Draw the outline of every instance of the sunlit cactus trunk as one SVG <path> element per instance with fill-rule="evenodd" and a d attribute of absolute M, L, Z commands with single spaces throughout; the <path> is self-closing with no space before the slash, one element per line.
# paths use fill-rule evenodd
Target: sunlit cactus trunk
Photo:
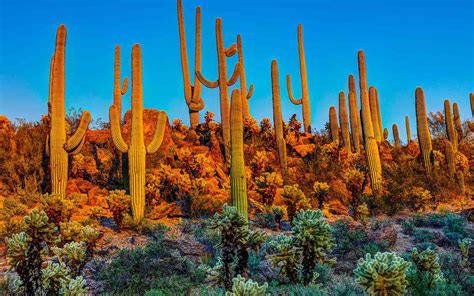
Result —
<path fill-rule="evenodd" d="M 128 145 L 124 140 L 121 132 L 120 121 L 117 106 L 113 105 L 110 107 L 109 114 L 113 141 L 116 147 L 123 153 L 128 153 L 130 196 L 131 194 L 133 220 L 137 222 L 141 221 L 144 216 L 145 202 L 145 183 L 146 153 L 151 154 L 156 152 L 161 145 L 163 139 L 166 122 L 166 113 L 162 111 L 159 112 L 154 135 L 152 141 L 145 147 L 145 143 L 143 125 L 143 108 L 142 85 L 142 65 L 141 50 L 139 44 L 134 44 L 132 51 L 132 90 L 131 131 L 130 142 Z"/>
<path fill-rule="evenodd" d="M 371 113 L 372 124 L 374 132 L 374 136 L 376 140 L 380 143 L 382 139 L 382 134 L 381 129 L 379 126 L 378 112 L 376 91 L 375 87 L 371 86 L 369 89 L 369 101 Z"/>
<path fill-rule="evenodd" d="M 411 134 L 411 130 L 410 126 L 409 117 L 407 116 L 405 116 L 406 133 L 407 135 L 407 143 L 409 144 L 412 140 Z"/>
<path fill-rule="evenodd" d="M 331 136 L 332 142 L 338 145 L 339 143 L 339 129 L 337 119 L 337 115 L 336 110 L 334 106 L 330 106 L 329 111 L 329 123 Z"/>
<path fill-rule="evenodd" d="M 471 110 L 471 114 L 474 118 L 474 93 L 470 93 L 470 102 Z"/>
<path fill-rule="evenodd" d="M 91 114 L 87 111 L 83 112 L 78 128 L 72 136 L 66 140 L 65 102 L 65 51 L 67 31 L 65 25 L 60 25 L 57 31 L 55 51 L 51 62 L 52 70 L 50 73 L 50 92 L 48 105 L 50 120 L 50 131 L 47 140 L 47 147 L 46 151 L 50 158 L 51 181 L 52 193 L 59 194 L 64 198 L 66 194 L 66 188 L 68 176 L 68 153 L 72 154 L 79 153 L 85 141 L 86 133 L 89 124 L 91 120 Z"/>
<path fill-rule="evenodd" d="M 360 118 L 359 110 L 357 102 L 357 93 L 355 79 L 353 75 L 349 75 L 348 81 L 349 91 L 349 98 L 350 110 L 354 110 L 352 111 L 354 112 L 350 111 L 351 125 L 351 132 L 352 130 L 352 118 L 354 118 L 354 122 L 355 126 L 357 129 L 357 133 L 359 137 L 358 144 L 362 143 L 363 141 Z M 351 99 L 350 94 L 352 91 L 354 98 L 352 103 L 353 103 L 354 108 L 351 108 Z M 360 151 L 360 147 L 358 145 L 356 150 L 357 154 Z"/>
<path fill-rule="evenodd" d="M 394 141 L 394 146 L 395 148 L 399 148 L 401 147 L 401 143 L 399 135 L 398 126 L 395 124 L 392 125 L 392 130 Z"/>
<path fill-rule="evenodd" d="M 180 52 L 183 77 L 185 100 L 189 110 L 190 122 L 191 129 L 195 129 L 199 123 L 199 113 L 204 107 L 204 102 L 201 96 L 202 89 L 200 81 L 196 77 L 196 72 L 201 70 L 201 10 L 199 6 L 196 9 L 196 20 L 195 61 L 194 82 L 194 87 L 191 83 L 188 60 L 183 12 L 182 5 L 182 1 L 178 0 L 177 4 L 178 6 L 178 20 L 180 44 Z"/>
<path fill-rule="evenodd" d="M 432 146 L 431 137 L 428 125 L 424 95 L 423 91 L 421 87 L 417 87 L 415 92 L 416 102 L 415 106 L 416 108 L 417 130 L 417 135 L 419 143 L 421 153 L 426 173 L 429 177 L 431 175 L 432 167 Z"/>
<path fill-rule="evenodd" d="M 273 118 L 275 129 L 275 140 L 277 147 L 278 152 L 278 156 L 282 173 L 284 180 L 287 180 L 288 174 L 287 159 L 286 142 L 284 137 L 283 128 L 283 122 L 281 110 L 280 92 L 279 81 L 278 65 L 276 60 L 273 60 L 271 66 L 272 95 L 273 107 Z"/>
<path fill-rule="evenodd" d="M 455 168 L 455 153 L 452 146 L 451 142 L 447 141 L 445 141 L 445 156 L 446 160 L 447 168 L 448 173 L 451 179 L 454 179 L 456 169 Z"/>
<path fill-rule="evenodd" d="M 242 101 L 242 113 L 243 119 L 247 119 L 251 117 L 250 112 L 250 110 L 248 101 L 251 97 L 253 93 L 254 86 L 255 85 L 251 84 L 248 91 L 247 90 L 245 70 L 244 61 L 243 49 L 241 37 L 240 33 L 237 37 L 237 44 L 238 60 L 240 64 L 241 71 L 240 78 L 240 86 Z"/>
<path fill-rule="evenodd" d="M 231 196 L 233 205 L 236 206 L 238 211 L 248 220 L 248 210 L 247 189 L 245 171 L 243 144 L 243 131 L 242 108 L 242 102 L 240 90 L 234 89 L 232 93 L 231 110 L 231 165 L 230 169 L 231 187 Z"/>
<path fill-rule="evenodd" d="M 122 117 L 122 96 L 127 92 L 128 86 L 128 79 L 126 76 L 123 81 L 122 87 L 120 86 L 121 82 L 121 67 L 120 58 L 121 58 L 120 51 L 120 47 L 118 44 L 115 48 L 114 69 L 114 85 L 113 94 L 114 104 L 117 108 L 118 114 L 121 119 Z"/>
<path fill-rule="evenodd" d="M 352 139 L 354 147 L 356 153 L 360 153 L 360 137 L 361 139 L 360 130 L 359 115 L 356 96 L 354 92 L 350 91 L 349 94 L 349 108 L 350 120 L 352 136 Z"/>
<path fill-rule="evenodd" d="M 457 150 L 457 141 L 458 143 L 457 137 L 457 133 L 454 126 L 454 123 L 451 110 L 451 106 L 450 102 L 447 98 L 444 102 L 445 121 L 447 136 L 453 147 L 453 151 L 456 152 Z"/>
<path fill-rule="evenodd" d="M 305 132 L 311 132 L 311 118 L 310 103 L 309 92 L 308 88 L 307 75 L 304 50 L 303 39 L 302 25 L 300 23 L 298 26 L 298 45 L 299 51 L 300 71 L 301 79 L 302 95 L 301 99 L 296 100 L 293 96 L 291 81 L 289 73 L 286 78 L 287 80 L 287 85 L 288 95 L 291 102 L 296 105 L 302 105 L 303 124 Z"/>
<path fill-rule="evenodd" d="M 342 90 L 339 94 L 339 118 L 343 143 L 348 153 L 351 153 L 351 144 L 349 128 L 349 122 L 347 110 L 346 105 L 345 95 L 343 91 Z"/>
<path fill-rule="evenodd" d="M 463 134 L 462 123 L 460 115 L 459 108 L 457 103 L 454 103 L 453 106 L 453 114 L 454 118 L 453 119 L 455 127 L 457 134 L 457 136 L 458 144 L 461 139 Z"/>

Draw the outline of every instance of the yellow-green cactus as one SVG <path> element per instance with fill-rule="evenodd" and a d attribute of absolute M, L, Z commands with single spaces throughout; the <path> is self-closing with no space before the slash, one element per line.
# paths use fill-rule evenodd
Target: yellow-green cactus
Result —
<path fill-rule="evenodd" d="M 64 199 L 66 192 L 66 188 L 68 176 L 68 153 L 73 154 L 80 152 L 85 141 L 86 133 L 89 124 L 91 120 L 91 114 L 87 111 L 83 112 L 79 125 L 74 134 L 67 139 L 66 131 L 65 110 L 65 56 L 66 36 L 67 34 L 65 25 L 60 25 L 57 31 L 55 51 L 51 63 L 49 100 L 48 105 L 50 120 L 50 129 L 46 144 L 47 148 L 46 150 L 49 155 L 50 159 L 52 193 L 58 194 Z"/>
<path fill-rule="evenodd" d="M 379 121 L 378 116 L 379 114 L 378 109 L 378 105 L 376 92 L 376 88 L 372 86 L 369 89 L 369 100 L 371 115 L 372 123 L 374 134 L 374 136 L 377 141 L 377 142 L 381 142 L 382 138 L 381 128 L 379 126 Z"/>
<path fill-rule="evenodd" d="M 405 118 L 406 131 L 407 135 L 407 143 L 409 144 L 412 140 L 411 136 L 411 132 L 409 118 L 407 115 Z"/>
<path fill-rule="evenodd" d="M 329 109 L 329 123 L 331 135 L 332 142 L 338 145 L 339 143 L 339 129 L 338 125 L 337 118 L 336 110 L 334 106 L 331 106 Z"/>
<path fill-rule="evenodd" d="M 445 141 L 445 154 L 447 169 L 449 175 L 451 179 L 453 179 L 456 171 L 455 164 L 455 153 L 452 146 L 451 142 L 447 141 Z"/>
<path fill-rule="evenodd" d="M 351 151 L 350 133 L 349 130 L 349 122 L 347 110 L 346 105 L 345 95 L 343 91 L 342 90 L 339 94 L 339 119 L 341 130 L 343 143 L 348 153 L 352 152 Z"/>
<path fill-rule="evenodd" d="M 280 165 L 285 181 L 288 175 L 287 158 L 286 143 L 284 136 L 283 129 L 283 122 L 281 110 L 280 92 L 279 81 L 278 65 L 276 60 L 273 60 L 271 66 L 272 93 L 273 109 L 273 118 L 275 129 L 275 139 L 277 147 Z"/>
<path fill-rule="evenodd" d="M 361 138 L 360 129 L 359 114 L 357 105 L 357 101 L 356 97 L 355 92 L 350 91 L 349 94 L 349 108 L 350 120 L 352 136 L 352 139 L 356 154 L 360 152 L 360 140 Z"/>
<path fill-rule="evenodd" d="M 453 151 L 456 152 L 457 150 L 457 133 L 455 128 L 451 110 L 451 106 L 450 102 L 447 98 L 444 102 L 445 121 L 446 127 L 447 136 L 453 147 Z"/>
<path fill-rule="evenodd" d="M 209 81 L 203 76 L 200 70 L 196 70 L 197 79 L 208 88 L 214 88 L 219 87 L 220 91 L 220 108 L 222 132 L 224 142 L 226 163 L 229 163 L 230 159 L 230 118 L 229 114 L 230 110 L 229 106 L 228 87 L 236 83 L 240 75 L 240 63 L 236 63 L 233 74 L 228 81 L 227 74 L 226 57 L 232 57 L 237 51 L 235 43 L 226 49 L 224 46 L 222 27 L 222 20 L 217 17 L 216 24 L 216 40 L 218 64 L 218 79 L 215 81 Z"/>
<path fill-rule="evenodd" d="M 310 101 L 308 87 L 306 66 L 305 59 L 304 51 L 303 38 L 302 26 L 300 23 L 297 30 L 298 32 L 298 45 L 299 51 L 300 71 L 301 79 L 302 95 L 301 99 L 296 100 L 293 96 L 291 83 L 291 79 L 289 74 L 286 76 L 288 95 L 291 102 L 296 105 L 302 105 L 303 121 L 303 128 L 305 132 L 311 132 L 311 122 Z"/>
<path fill-rule="evenodd" d="M 252 95 L 253 94 L 254 86 L 255 85 L 251 84 L 247 92 L 246 80 L 243 51 L 241 37 L 240 33 L 237 37 L 237 44 L 238 60 L 240 64 L 241 71 L 240 78 L 240 85 L 242 101 L 242 115 L 244 120 L 250 118 L 250 110 L 248 102 Z"/>
<path fill-rule="evenodd" d="M 231 104 L 231 164 L 230 170 L 231 194 L 233 204 L 246 220 L 248 220 L 248 210 L 247 189 L 245 171 L 243 144 L 243 131 L 242 108 L 242 103 L 240 91 L 241 90 L 235 89 L 232 91 Z"/>
<path fill-rule="evenodd" d="M 113 141 L 116 147 L 123 153 L 128 153 L 129 165 L 129 178 L 130 192 L 132 203 L 132 212 L 135 223 L 139 221 L 144 217 L 145 199 L 145 180 L 146 154 L 152 154 L 156 152 L 161 145 L 163 139 L 167 117 L 165 112 L 161 111 L 159 113 L 153 138 L 151 142 L 145 147 L 145 143 L 143 125 L 143 109 L 142 86 L 142 62 L 140 44 L 134 44 L 132 51 L 132 101 L 131 138 L 128 145 L 123 138 L 120 127 L 120 121 L 118 111 L 116 106 L 112 105 L 109 110 L 109 115 Z"/>
<path fill-rule="evenodd" d="M 458 105 L 459 104 L 455 103 L 453 105 L 453 116 L 454 125 L 457 133 L 457 137 L 458 143 L 463 134 L 462 125 L 459 109 Z"/>
<path fill-rule="evenodd" d="M 185 30 L 184 19 L 182 5 L 182 1 L 178 0 L 178 20 L 180 43 L 180 52 L 183 77 L 185 100 L 189 110 L 190 122 L 191 128 L 195 129 L 199 123 L 199 113 L 204 107 L 204 102 L 201 96 L 201 84 L 194 73 L 194 85 L 191 85 L 190 73 L 189 70 Z M 195 72 L 201 70 L 201 10 L 199 6 L 196 9 L 196 24 L 195 57 Z"/>
<path fill-rule="evenodd" d="M 416 102 L 415 106 L 416 108 L 417 130 L 417 135 L 420 149 L 426 173 L 428 176 L 431 175 L 432 167 L 432 146 L 431 137 L 428 125 L 424 95 L 424 93 L 421 87 L 417 87 L 415 92 Z"/>
<path fill-rule="evenodd" d="M 401 147 L 401 143 L 398 130 L 398 126 L 395 124 L 392 125 L 392 130 L 394 141 L 394 146 L 395 148 L 399 148 Z"/>

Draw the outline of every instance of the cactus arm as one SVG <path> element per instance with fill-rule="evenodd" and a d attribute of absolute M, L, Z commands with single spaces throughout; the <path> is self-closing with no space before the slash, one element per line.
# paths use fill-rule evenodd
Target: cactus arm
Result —
<path fill-rule="evenodd" d="M 182 0 L 177 0 L 178 12 L 178 23 L 179 29 L 180 49 L 181 63 L 183 75 L 184 85 L 185 98 L 187 102 L 191 100 L 192 94 L 190 78 L 187 50 L 186 43 L 186 39 L 184 23 L 184 19 L 182 7 Z"/>
<path fill-rule="evenodd" d="M 154 135 L 152 140 L 146 148 L 147 154 L 152 154 L 156 152 L 160 147 L 163 141 L 166 124 L 167 116 L 165 112 L 161 111 L 160 111 L 158 116 L 155 130 Z"/>
<path fill-rule="evenodd" d="M 240 63 L 236 63 L 235 68 L 234 66 L 234 71 L 231 77 L 230 78 L 227 83 L 228 86 L 231 86 L 236 83 L 238 79 L 240 76 L 240 69 L 241 65 Z"/>
<path fill-rule="evenodd" d="M 204 101 L 201 99 L 199 99 L 198 103 L 193 102 L 193 101 L 189 103 L 188 107 L 190 111 L 197 112 L 203 109 L 204 107 Z"/>
<path fill-rule="evenodd" d="M 226 49 L 225 48 L 225 53 L 227 57 L 232 57 L 237 52 L 237 48 L 235 43 L 231 45 Z"/>
<path fill-rule="evenodd" d="M 115 145 L 120 152 L 125 153 L 127 152 L 129 147 L 128 146 L 125 142 L 122 136 L 120 128 L 120 121 L 119 116 L 117 112 L 117 107 L 114 105 L 112 105 L 109 110 L 109 117 L 111 129 L 112 139 Z"/>
<path fill-rule="evenodd" d="M 248 91 L 247 96 L 247 100 L 248 100 L 252 97 L 254 89 L 254 86 L 255 85 L 251 84 Z"/>
<path fill-rule="evenodd" d="M 84 136 L 77 147 L 69 152 L 67 152 L 71 155 L 75 155 L 80 153 L 85 142 L 86 137 L 84 134 Z"/>
<path fill-rule="evenodd" d="M 195 71 L 201 70 L 201 9 L 198 5 L 198 7 L 196 7 L 196 17 L 195 48 Z M 201 84 L 197 78 L 195 73 L 194 78 L 194 85 L 192 88 L 192 100 L 190 100 L 194 102 L 198 102 L 202 101 L 201 94 L 202 93 L 201 88 Z"/>
<path fill-rule="evenodd" d="M 49 132 L 46 136 L 45 151 L 45 153 L 49 158 L 50 154 L 50 143 Z"/>
<path fill-rule="evenodd" d="M 200 82 L 206 86 L 206 87 L 210 88 L 214 88 L 218 87 L 219 83 L 218 80 L 214 81 L 210 81 L 205 78 L 202 74 L 201 71 L 196 71 L 196 76 Z"/>
<path fill-rule="evenodd" d="M 127 92 L 128 88 L 128 79 L 126 76 L 123 81 L 121 91 L 121 95 L 123 95 Z"/>
<path fill-rule="evenodd" d="M 288 94 L 290 100 L 293 104 L 298 105 L 302 104 L 302 99 L 296 100 L 293 96 L 291 83 L 291 79 L 289 74 L 287 74 L 286 78 Z"/>
<path fill-rule="evenodd" d="M 91 115 L 88 111 L 84 111 L 82 114 L 79 126 L 78 127 L 74 134 L 70 137 L 64 145 L 64 149 L 69 153 L 74 150 L 78 148 L 85 137 L 88 126 L 91 120 Z"/>

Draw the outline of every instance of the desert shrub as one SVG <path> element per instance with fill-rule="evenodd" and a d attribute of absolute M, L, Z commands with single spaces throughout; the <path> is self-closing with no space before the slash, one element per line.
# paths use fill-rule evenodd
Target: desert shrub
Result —
<path fill-rule="evenodd" d="M 323 209 L 323 206 L 329 192 L 330 187 L 329 186 L 326 182 L 320 182 L 316 181 L 313 185 L 313 193 L 318 202 L 318 207 L 319 209 Z"/>
<path fill-rule="evenodd" d="M 412 235 L 415 229 L 415 226 L 411 220 L 404 220 L 401 222 L 401 226 L 404 234 L 411 235 Z"/>
<path fill-rule="evenodd" d="M 441 269 L 446 280 L 446 289 L 451 290 L 457 290 L 457 293 L 451 294 L 445 294 L 448 295 L 472 295 L 474 292 L 474 275 L 470 272 L 465 272 L 467 271 L 462 262 L 464 260 L 460 254 L 449 252 L 444 253 L 439 253 L 439 260 L 441 265 Z"/>
<path fill-rule="evenodd" d="M 265 212 L 263 213 L 259 213 L 255 214 L 255 216 L 252 222 L 259 227 L 264 228 L 272 229 L 276 229 L 277 228 L 275 220 L 273 213 L 269 213 Z"/>
<path fill-rule="evenodd" d="M 113 190 L 115 191 L 110 191 L 107 197 L 107 201 L 109 210 L 112 214 L 114 221 L 118 231 L 123 227 L 125 215 L 130 211 L 131 204 L 131 200 L 130 196 L 126 194 L 124 190 Z"/>
<path fill-rule="evenodd" d="M 334 277 L 331 283 L 329 283 L 326 290 L 329 291 L 328 295 L 341 296 L 355 296 L 366 295 L 364 289 L 357 283 L 353 277 L 345 276 L 341 276 L 337 277 Z"/>
<path fill-rule="evenodd" d="M 416 243 L 420 243 L 427 242 L 435 243 L 439 241 L 441 238 L 440 234 L 436 232 L 426 229 L 414 229 L 416 230 L 412 233 Z"/>
<path fill-rule="evenodd" d="M 307 286 L 300 284 L 276 285 L 272 284 L 266 290 L 268 295 L 276 296 L 279 295 L 305 295 L 320 296 L 324 296 L 329 295 L 324 291 L 323 291 L 319 285 L 309 285 Z"/>
<path fill-rule="evenodd" d="M 409 204 L 414 211 L 423 211 L 432 199 L 433 198 L 430 191 L 427 190 L 421 187 L 416 186 L 418 187 L 413 187 L 409 194 L 408 195 L 408 200 Z"/>
<path fill-rule="evenodd" d="M 59 227 L 61 222 L 69 221 L 73 213 L 74 205 L 71 201 L 63 198 L 57 194 L 44 194 L 41 199 L 40 203 L 40 207 L 46 214 L 50 222 L 54 223 L 55 225 Z"/>
<path fill-rule="evenodd" d="M 279 188 L 283 185 L 283 181 L 279 173 L 273 172 L 264 172 L 255 179 L 256 188 L 256 192 L 260 195 L 262 203 L 267 206 L 273 205 L 273 202 L 278 188 Z"/>
<path fill-rule="evenodd" d="M 281 194 L 283 200 L 287 208 L 287 214 L 290 222 L 292 222 L 297 211 L 302 209 L 306 209 L 310 207 L 305 195 L 301 189 L 300 189 L 298 183 L 293 185 L 285 185 L 282 193 Z"/>
<path fill-rule="evenodd" d="M 469 258 L 469 254 L 471 246 L 473 240 L 469 238 L 466 238 L 458 240 L 458 245 L 461 252 L 462 260 L 462 266 L 466 267 L 466 268 L 470 266 Z"/>

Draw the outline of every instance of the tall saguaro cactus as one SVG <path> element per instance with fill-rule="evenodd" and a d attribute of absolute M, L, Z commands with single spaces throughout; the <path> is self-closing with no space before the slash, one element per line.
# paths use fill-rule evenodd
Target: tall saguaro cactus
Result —
<path fill-rule="evenodd" d="M 332 142 L 338 145 L 339 143 L 339 129 L 337 119 L 337 115 L 336 110 L 334 106 L 331 106 L 329 109 L 329 121 L 331 136 Z"/>
<path fill-rule="evenodd" d="M 395 148 L 399 148 L 401 147 L 401 143 L 399 135 L 398 126 L 395 124 L 393 124 L 392 127 L 392 131 L 394 139 L 394 146 Z"/>
<path fill-rule="evenodd" d="M 359 113 L 357 105 L 357 101 L 356 96 L 354 92 L 350 91 L 349 94 L 349 108 L 350 120 L 352 136 L 352 139 L 356 154 L 360 152 L 360 141 L 361 137 L 360 130 Z"/>
<path fill-rule="evenodd" d="M 382 118 L 381 113 L 379 100 L 377 87 L 376 89 L 374 86 L 375 92 L 376 110 L 377 114 L 377 118 L 379 130 L 380 135 L 384 134 L 383 133 Z"/>
<path fill-rule="evenodd" d="M 246 79 L 244 61 L 243 49 L 241 37 L 240 33 L 237 37 L 237 44 L 238 60 L 240 64 L 241 73 L 240 74 L 240 83 L 242 102 L 242 113 L 243 119 L 247 119 L 250 118 L 250 110 L 248 102 L 252 95 L 253 94 L 254 86 L 255 85 L 251 84 L 247 93 Z"/>
<path fill-rule="evenodd" d="M 194 86 L 191 85 L 186 42 L 186 38 L 182 5 L 182 1 L 178 0 L 178 19 L 180 43 L 180 49 L 181 61 L 183 76 L 185 100 L 189 110 L 190 122 L 191 128 L 195 129 L 199 123 L 199 113 L 204 107 L 204 102 L 201 96 L 202 91 L 201 84 L 194 73 Z M 196 9 L 196 24 L 195 57 L 195 72 L 201 70 L 201 10 L 199 6 Z"/>
<path fill-rule="evenodd" d="M 308 87 L 306 66 L 304 50 L 303 39 L 302 25 L 300 23 L 297 30 L 298 32 L 298 45 L 299 51 L 300 71 L 301 79 L 302 95 L 301 99 L 296 100 L 293 96 L 292 88 L 291 83 L 291 79 L 289 74 L 286 76 L 288 95 L 291 102 L 296 105 L 302 105 L 303 123 L 305 132 L 311 132 L 311 122 L 310 101 Z"/>
<path fill-rule="evenodd" d="M 343 143 L 348 153 L 352 152 L 351 151 L 351 146 L 349 128 L 349 123 L 347 110 L 346 105 L 345 95 L 343 91 L 339 91 L 339 120 L 341 128 L 342 137 Z"/>
<path fill-rule="evenodd" d="M 359 110 L 357 102 L 357 93 L 355 79 L 353 75 L 352 74 L 348 76 L 349 97 L 349 104 L 351 104 L 351 100 L 350 95 L 351 91 L 354 95 L 354 100 L 353 102 L 354 108 L 350 107 L 350 115 L 351 119 L 354 115 L 355 122 L 357 129 L 357 133 L 359 137 L 359 143 L 362 142 L 362 135 L 360 117 Z M 353 133 L 352 128 L 352 118 L 351 121 L 351 130 Z M 360 148 L 357 149 L 357 153 L 359 149 Z M 353 113 L 351 110 L 354 110 Z"/>
<path fill-rule="evenodd" d="M 122 96 L 127 92 L 128 86 L 128 79 L 126 76 L 123 81 L 122 87 L 120 86 L 121 80 L 121 76 L 120 51 L 120 47 L 118 44 L 115 48 L 114 69 L 114 86 L 113 93 L 114 105 L 117 106 L 119 116 L 121 119 L 122 113 Z"/>
<path fill-rule="evenodd" d="M 463 134 L 462 125 L 459 109 L 458 105 L 459 104 L 455 103 L 453 105 L 453 119 L 455 127 L 457 133 L 458 143 L 460 140 L 460 136 L 461 138 Z"/>
<path fill-rule="evenodd" d="M 244 159 L 243 142 L 243 131 L 242 108 L 242 102 L 240 90 L 236 89 L 232 90 L 231 105 L 231 166 L 230 170 L 231 190 L 231 194 L 233 205 L 236 206 L 238 211 L 248 220 L 248 209 L 247 190 Z"/>
<path fill-rule="evenodd" d="M 165 111 L 159 111 L 154 135 L 152 141 L 147 145 L 145 145 L 143 122 L 142 72 L 142 61 L 140 45 L 135 43 L 132 50 L 132 84 L 131 137 L 128 145 L 122 137 L 120 125 L 120 120 L 117 106 L 112 105 L 109 110 L 109 116 L 113 141 L 116 147 L 123 153 L 128 153 L 129 165 L 129 175 L 130 193 L 132 201 L 132 212 L 134 221 L 137 222 L 143 218 L 145 206 L 145 182 L 146 154 L 152 154 L 158 151 L 163 139 L 167 117 Z"/>
<path fill-rule="evenodd" d="M 407 137 L 407 141 L 408 145 L 412 140 L 411 135 L 411 130 L 410 126 L 409 117 L 407 116 L 405 116 L 405 121 Z"/>
<path fill-rule="evenodd" d="M 374 136 L 374 127 L 373 127 L 369 102 L 369 96 L 368 92 L 364 52 L 361 49 L 358 53 L 359 81 L 360 89 L 361 109 L 365 144 L 366 156 L 373 192 L 374 190 L 377 194 L 381 189 L 382 173 L 380 158 L 377 142 Z"/>
<path fill-rule="evenodd" d="M 225 49 L 224 44 L 222 30 L 222 21 L 219 17 L 216 20 L 216 40 L 218 64 L 218 79 L 215 81 L 209 81 L 203 76 L 200 70 L 196 70 L 196 74 L 199 81 L 209 88 L 214 88 L 219 87 L 220 91 L 220 110 L 222 131 L 225 149 L 225 158 L 228 163 L 230 160 L 230 122 L 229 111 L 230 113 L 229 102 L 228 87 L 236 83 L 240 75 L 240 63 L 236 63 L 233 74 L 228 81 L 227 76 L 226 57 L 232 57 L 237 51 L 235 43 Z"/>
<path fill-rule="evenodd" d="M 455 153 L 453 149 L 452 145 L 450 141 L 445 141 L 445 155 L 448 173 L 451 179 L 453 180 L 455 175 Z"/>
<path fill-rule="evenodd" d="M 451 110 L 451 106 L 450 102 L 447 98 L 444 102 L 445 121 L 446 127 L 447 136 L 453 147 L 453 151 L 456 152 L 457 150 L 457 133 L 454 126 L 454 123 Z"/>
<path fill-rule="evenodd" d="M 68 153 L 73 154 L 79 153 L 85 141 L 86 133 L 89 124 L 91 120 L 91 114 L 87 111 L 83 111 L 78 128 L 74 134 L 67 139 L 66 131 L 65 108 L 65 51 L 67 31 L 65 25 L 60 25 L 57 30 L 55 50 L 51 64 L 48 107 L 50 119 L 50 130 L 47 138 L 46 151 L 50 158 L 51 181 L 52 193 L 58 194 L 64 198 L 66 194 L 66 188 L 68 176 Z"/>
<path fill-rule="evenodd" d="M 284 136 L 283 129 L 283 122 L 281 110 L 280 90 L 279 81 L 278 65 L 276 60 L 273 60 L 271 66 L 272 95 L 273 107 L 273 118 L 275 129 L 275 140 L 277 147 L 278 152 L 278 156 L 283 177 L 286 180 L 288 176 L 287 158 L 286 143 Z"/>
<path fill-rule="evenodd" d="M 431 137 L 428 125 L 425 102 L 424 93 L 421 87 L 417 87 L 415 92 L 416 102 L 415 106 L 416 108 L 417 130 L 417 135 L 419 143 L 421 153 L 426 173 L 429 177 L 431 175 L 432 167 L 432 146 Z"/>
<path fill-rule="evenodd" d="M 378 143 L 382 141 L 382 136 L 381 129 L 379 126 L 378 114 L 377 101 L 376 91 L 375 87 L 371 86 L 370 85 L 369 92 L 369 100 L 371 115 L 372 123 L 374 132 L 374 136 Z"/>

